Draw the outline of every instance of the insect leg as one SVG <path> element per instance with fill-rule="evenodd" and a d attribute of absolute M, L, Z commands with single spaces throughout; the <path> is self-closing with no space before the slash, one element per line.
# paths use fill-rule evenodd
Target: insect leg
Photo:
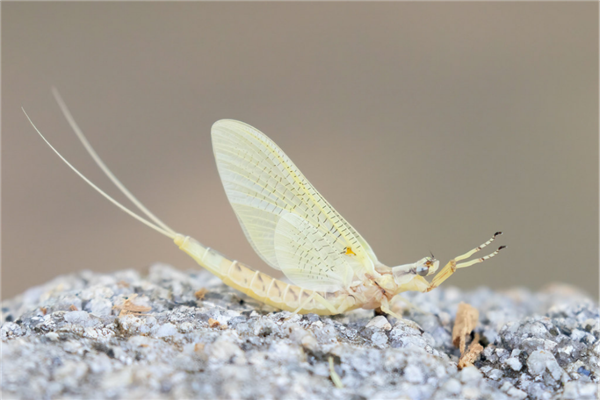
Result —
<path fill-rule="evenodd" d="M 387 298 L 383 297 L 380 307 L 381 311 L 399 320 L 403 320 L 402 316 L 401 316 L 397 314 L 391 310 Z"/>
<path fill-rule="evenodd" d="M 314 290 L 313 293 L 292 313 L 296 314 L 301 310 L 315 297 L 316 293 Z"/>
<path fill-rule="evenodd" d="M 406 304 L 408 307 L 414 309 L 414 310 L 423 314 L 432 314 L 421 309 L 417 306 L 411 303 L 410 301 L 403 297 L 399 295 L 397 295 L 391 300 L 399 300 Z"/>
<path fill-rule="evenodd" d="M 497 236 L 502 235 L 502 232 L 496 232 L 492 237 L 491 239 L 481 245 L 462 255 L 458 256 L 454 258 L 454 261 L 460 261 L 466 259 L 470 257 L 475 253 L 479 251 L 487 246 L 493 242 Z"/>
<path fill-rule="evenodd" d="M 321 304 L 325 307 L 330 311 L 332 312 L 332 316 L 343 312 L 345 310 L 336 310 L 336 308 L 328 301 L 320 295 L 318 293 L 314 292 L 315 298 L 315 300 Z"/>
<path fill-rule="evenodd" d="M 449 261 L 444 268 L 437 273 L 430 284 L 425 291 L 428 292 L 439 286 L 441 284 L 447 279 L 459 268 L 465 268 L 484 261 L 497 255 L 500 251 L 507 246 L 501 246 L 494 252 L 488 255 L 468 262 L 458 263 L 457 262 L 468 258 L 488 245 L 499 235 L 503 233 L 497 232 L 490 240 L 466 253 L 455 258 Z"/>
<path fill-rule="evenodd" d="M 499 251 L 507 247 L 505 246 L 500 246 L 497 250 L 490 254 L 486 256 L 473 260 L 467 262 L 461 263 L 456 264 L 456 268 L 465 268 L 484 261 L 495 256 L 499 253 Z"/>

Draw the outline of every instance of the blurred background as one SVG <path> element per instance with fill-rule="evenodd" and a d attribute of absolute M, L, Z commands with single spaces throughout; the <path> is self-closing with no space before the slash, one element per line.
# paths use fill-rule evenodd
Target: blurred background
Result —
<path fill-rule="evenodd" d="M 574 285 L 598 295 L 598 3 L 583 3 L 46 3 L 3 3 L 2 14 L 2 298 L 7 298 L 61 274 L 87 269 L 106 272 L 130 268 L 142 271 L 158 260 L 185 270 L 198 266 L 168 240 L 115 208 L 68 169 L 34 132 L 19 107 L 23 106 L 43 133 L 78 169 L 119 200 L 121 196 L 95 166 L 69 128 L 50 92 L 55 84 L 100 155 L 127 187 L 167 224 L 236 259 L 263 270 L 269 270 L 247 242 L 227 200 L 214 163 L 210 139 L 210 127 L 218 118 L 236 118 L 259 128 L 280 146 L 327 199 L 369 242 L 382 262 L 392 266 L 415 261 L 432 251 L 443 263 L 485 241 L 498 229 L 505 233 L 495 244 L 509 247 L 495 259 L 457 273 L 445 283 L 463 288 L 524 286 L 535 290 L 555 281 Z"/>

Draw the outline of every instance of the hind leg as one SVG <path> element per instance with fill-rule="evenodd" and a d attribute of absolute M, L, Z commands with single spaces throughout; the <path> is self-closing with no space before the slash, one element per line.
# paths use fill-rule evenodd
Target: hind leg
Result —
<path fill-rule="evenodd" d="M 403 317 L 400 315 L 391 310 L 391 308 L 387 299 L 385 296 L 382 300 L 380 307 L 381 311 L 399 320 L 403 320 Z"/>
<path fill-rule="evenodd" d="M 417 306 L 412 303 L 407 299 L 399 295 L 396 295 L 392 300 L 393 306 L 392 304 L 392 308 L 397 308 L 399 307 L 398 302 L 398 300 L 402 302 L 407 305 L 409 309 L 414 309 L 414 310 L 423 314 L 432 314 L 428 312 L 421 309 Z"/>

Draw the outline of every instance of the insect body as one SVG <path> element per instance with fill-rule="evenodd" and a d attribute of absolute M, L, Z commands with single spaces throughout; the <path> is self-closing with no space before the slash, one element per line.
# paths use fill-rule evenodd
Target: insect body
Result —
<path fill-rule="evenodd" d="M 279 147 L 264 134 L 247 124 L 232 120 L 218 120 L 212 127 L 213 148 L 219 173 L 227 196 L 249 242 L 262 259 L 273 268 L 281 271 L 293 283 L 287 283 L 250 268 L 237 261 L 233 261 L 190 237 L 178 233 L 170 228 L 143 206 L 118 180 L 97 155 L 79 128 L 58 93 L 54 91 L 55 97 L 71 126 L 91 156 L 113 182 L 151 221 L 134 213 L 103 192 L 78 171 L 54 149 L 30 120 L 33 127 L 62 160 L 96 190 L 124 211 L 169 238 L 200 265 L 221 279 L 226 284 L 257 300 L 280 309 L 300 313 L 314 313 L 322 315 L 332 315 L 359 308 L 377 308 L 400 319 L 391 309 L 391 300 L 403 291 L 427 292 L 438 286 L 460 268 L 465 268 L 495 256 L 504 246 L 484 257 L 462 262 L 491 243 L 500 232 L 480 246 L 452 260 L 429 282 L 425 277 L 436 274 L 440 263 L 432 256 L 423 258 L 413 263 L 392 267 L 382 264 L 364 238 L 327 202 Z"/>

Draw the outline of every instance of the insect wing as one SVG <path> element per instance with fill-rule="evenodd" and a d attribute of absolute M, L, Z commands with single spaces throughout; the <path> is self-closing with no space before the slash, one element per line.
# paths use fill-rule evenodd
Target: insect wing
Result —
<path fill-rule="evenodd" d="M 354 273 L 348 262 L 349 258 L 338 251 L 333 243 L 329 243 L 330 235 L 325 235 L 306 220 L 293 213 L 286 213 L 278 222 L 274 238 L 275 248 L 279 266 L 286 276 L 296 285 L 317 291 L 332 292 L 346 288 L 351 284 Z"/>
<path fill-rule="evenodd" d="M 213 148 L 218 169 L 227 196 L 249 242 L 262 259 L 273 268 L 286 271 L 280 264 L 275 241 L 277 227 L 282 217 L 289 213 L 296 215 L 322 234 L 328 236 L 327 243 L 341 254 L 349 246 L 355 255 L 343 257 L 354 258 L 346 262 L 358 276 L 373 272 L 377 260 L 371 248 L 352 226 L 325 200 L 277 145 L 260 131 L 242 122 L 231 120 L 219 120 L 212 127 Z"/>

